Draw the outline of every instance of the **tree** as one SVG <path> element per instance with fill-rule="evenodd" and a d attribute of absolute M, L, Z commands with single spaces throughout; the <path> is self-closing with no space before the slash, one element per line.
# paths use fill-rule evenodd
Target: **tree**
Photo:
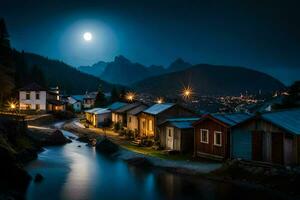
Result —
<path fill-rule="evenodd" d="M 34 82 L 38 83 L 40 85 L 45 87 L 47 86 L 45 78 L 43 72 L 39 67 L 40 66 L 34 65 L 33 66 L 31 69 L 31 81 Z"/>
<path fill-rule="evenodd" d="M 99 86 L 97 95 L 95 101 L 95 107 L 103 107 L 107 105 L 107 100 L 103 91 L 101 83 Z"/>
<path fill-rule="evenodd" d="M 126 101 L 126 91 L 124 87 L 122 87 L 120 92 L 119 97 L 122 101 Z"/>
<path fill-rule="evenodd" d="M 3 104 L 10 96 L 15 86 L 14 79 L 14 67 L 11 52 L 9 36 L 4 19 L 2 17 L 0 20 L 0 105 L 4 105 Z"/>
<path fill-rule="evenodd" d="M 120 100 L 120 96 L 116 87 L 117 86 L 113 86 L 113 87 L 111 91 L 111 95 L 110 100 L 111 102 L 115 102 Z"/>

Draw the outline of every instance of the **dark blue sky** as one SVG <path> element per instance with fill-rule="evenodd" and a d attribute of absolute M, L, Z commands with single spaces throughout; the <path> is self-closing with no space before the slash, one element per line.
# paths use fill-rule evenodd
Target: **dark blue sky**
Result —
<path fill-rule="evenodd" d="M 121 54 L 133 61 L 147 65 L 154 64 L 167 66 L 171 62 L 178 57 L 193 63 L 205 63 L 244 66 L 266 72 L 278 78 L 288 84 L 295 80 L 300 79 L 300 63 L 299 59 L 300 47 L 300 15 L 298 11 L 299 6 L 296 1 L 270 1 L 259 0 L 213 1 L 177 1 L 109 0 L 85 1 L 73 0 L 1 0 L 0 15 L 5 18 L 11 37 L 12 44 L 15 48 L 62 60 L 69 64 L 75 66 L 92 64 L 100 60 L 109 61 L 113 60 L 114 56 Z M 82 40 L 82 34 L 86 31 L 90 31 L 93 35 L 93 41 L 88 43 Z"/>

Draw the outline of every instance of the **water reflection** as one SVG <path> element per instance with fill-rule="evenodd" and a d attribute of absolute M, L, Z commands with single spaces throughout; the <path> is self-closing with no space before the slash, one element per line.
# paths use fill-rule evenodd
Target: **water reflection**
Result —
<path fill-rule="evenodd" d="M 30 163 L 26 168 L 33 177 L 37 173 L 41 173 L 45 178 L 43 182 L 36 184 L 32 182 L 29 187 L 27 193 L 27 199 L 47 200 L 60 199 L 73 199 L 77 200 L 86 199 L 118 199 L 127 200 L 144 199 L 148 200 L 167 199 L 251 199 L 259 198 L 272 199 L 279 199 L 278 196 L 268 193 L 252 190 L 242 187 L 238 187 L 223 183 L 216 182 L 190 176 L 182 176 L 164 172 L 165 171 L 139 168 L 133 166 L 129 166 L 124 162 L 116 159 L 105 157 L 95 151 L 95 148 L 89 147 L 75 140 L 73 142 L 62 147 L 50 147 L 45 151 L 40 154 L 38 159 Z M 70 132 L 63 133 L 73 136 Z"/>

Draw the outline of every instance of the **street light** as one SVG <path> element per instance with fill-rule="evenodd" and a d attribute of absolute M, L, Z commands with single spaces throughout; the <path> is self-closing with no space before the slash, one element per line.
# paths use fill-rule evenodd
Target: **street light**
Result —
<path fill-rule="evenodd" d="M 158 104 L 162 104 L 164 101 L 165 100 L 161 97 L 158 97 L 155 102 Z"/>
<path fill-rule="evenodd" d="M 193 91 L 191 87 L 189 85 L 188 87 L 184 87 L 182 91 L 182 97 L 185 99 L 189 99 L 193 93 Z"/>
<path fill-rule="evenodd" d="M 135 101 L 134 100 L 136 96 L 137 95 L 133 92 L 128 92 L 125 97 L 126 97 L 127 100 L 131 102 L 131 101 Z"/>

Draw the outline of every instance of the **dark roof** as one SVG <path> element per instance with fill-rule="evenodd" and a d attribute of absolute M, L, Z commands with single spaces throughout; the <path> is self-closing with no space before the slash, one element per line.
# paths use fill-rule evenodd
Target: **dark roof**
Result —
<path fill-rule="evenodd" d="M 265 113 L 261 115 L 261 118 L 285 130 L 293 134 L 300 135 L 300 110 L 299 108 L 297 109 L 291 109 L 278 111 L 270 112 Z"/>
<path fill-rule="evenodd" d="M 139 106 L 140 105 L 142 104 L 138 102 L 136 103 L 128 104 L 114 111 L 114 112 L 119 113 L 124 113 Z"/>
<path fill-rule="evenodd" d="M 62 101 L 51 99 L 50 99 L 46 101 L 48 102 L 46 103 L 58 106 L 65 105 L 66 103 Z"/>
<path fill-rule="evenodd" d="M 143 111 L 148 108 L 148 106 L 143 104 L 140 105 L 128 111 L 129 116 L 130 115 L 135 115 L 133 116 L 137 115 Z"/>
<path fill-rule="evenodd" d="M 155 104 L 142 112 L 153 115 L 156 115 L 176 105 L 175 103 L 163 103 L 161 104 Z"/>
<path fill-rule="evenodd" d="M 214 113 L 212 114 L 208 114 L 203 116 L 201 119 L 194 123 L 194 125 L 195 125 L 206 119 L 212 119 L 217 121 L 223 124 L 225 125 L 223 126 L 231 127 L 235 126 L 253 117 L 254 115 L 246 113 Z"/>
<path fill-rule="evenodd" d="M 107 108 L 111 110 L 112 111 L 114 111 L 120 109 L 122 107 L 127 105 L 127 103 L 121 102 L 114 102 L 114 103 L 108 106 Z"/>
<path fill-rule="evenodd" d="M 31 83 L 19 89 L 19 91 L 47 91 L 47 89 L 41 86 L 36 83 Z"/>
<path fill-rule="evenodd" d="M 189 118 L 176 118 L 168 119 L 163 122 L 158 126 L 160 126 L 164 124 L 168 123 L 177 128 L 182 129 L 186 129 L 193 128 L 193 123 L 200 119 L 199 117 L 191 117 Z"/>

